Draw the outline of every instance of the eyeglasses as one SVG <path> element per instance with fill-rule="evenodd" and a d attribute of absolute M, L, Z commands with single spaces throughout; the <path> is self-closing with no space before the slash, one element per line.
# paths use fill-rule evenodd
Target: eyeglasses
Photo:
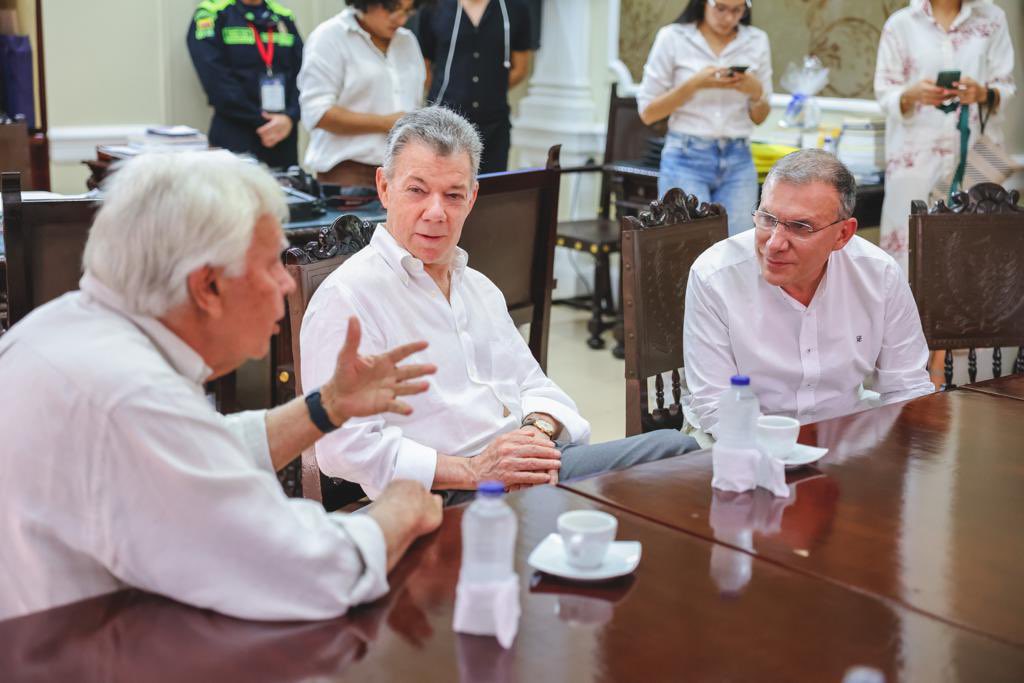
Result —
<path fill-rule="evenodd" d="M 769 213 L 757 209 L 752 214 L 754 221 L 755 229 L 763 233 L 773 233 L 777 226 L 783 226 L 786 236 L 798 239 L 806 239 L 831 226 L 849 219 L 841 218 L 827 225 L 817 228 L 809 224 L 798 221 L 784 221 Z"/>
<path fill-rule="evenodd" d="M 745 0 L 744 5 L 733 7 L 728 7 L 723 5 L 719 5 L 715 0 L 707 0 L 707 5 L 720 15 L 736 17 L 742 17 L 746 10 L 751 8 L 751 0 Z"/>

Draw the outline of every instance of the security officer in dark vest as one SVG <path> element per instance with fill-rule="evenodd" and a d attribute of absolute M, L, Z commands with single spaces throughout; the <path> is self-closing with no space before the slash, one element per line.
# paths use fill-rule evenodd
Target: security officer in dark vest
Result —
<path fill-rule="evenodd" d="M 303 44 L 295 25 L 292 11 L 273 0 L 205 0 L 198 5 L 187 38 L 188 48 L 200 80 L 214 111 L 208 138 L 211 145 L 240 153 L 249 153 L 270 167 L 285 167 L 297 164 L 297 123 L 300 117 L 296 79 L 301 66 Z"/>

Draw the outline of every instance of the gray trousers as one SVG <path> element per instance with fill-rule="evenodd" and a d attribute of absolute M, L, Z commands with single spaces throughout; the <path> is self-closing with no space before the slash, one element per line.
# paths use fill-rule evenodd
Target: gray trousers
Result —
<path fill-rule="evenodd" d="M 590 445 L 570 444 L 558 447 L 561 452 L 561 467 L 559 471 L 559 482 L 565 482 L 604 472 L 624 469 L 637 464 L 654 461 L 683 454 L 701 448 L 695 439 L 676 430 L 664 429 L 613 441 Z M 469 502 L 475 495 L 475 491 L 452 490 L 434 491 L 441 494 L 446 506 Z"/>

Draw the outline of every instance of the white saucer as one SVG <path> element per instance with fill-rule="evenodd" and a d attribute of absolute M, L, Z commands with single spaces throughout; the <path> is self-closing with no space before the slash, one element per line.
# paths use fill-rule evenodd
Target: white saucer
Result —
<path fill-rule="evenodd" d="M 815 462 L 829 452 L 827 448 L 814 447 L 798 443 L 789 453 L 784 456 L 776 456 L 787 468 L 791 468 L 803 466 Z"/>
<path fill-rule="evenodd" d="M 641 555 L 641 544 L 637 541 L 613 541 L 603 562 L 599 567 L 585 569 L 572 566 L 568 563 L 561 536 L 557 533 L 551 533 L 532 551 L 527 561 L 531 567 L 545 573 L 564 578 L 582 581 L 602 581 L 626 575 L 634 571 L 638 565 Z"/>

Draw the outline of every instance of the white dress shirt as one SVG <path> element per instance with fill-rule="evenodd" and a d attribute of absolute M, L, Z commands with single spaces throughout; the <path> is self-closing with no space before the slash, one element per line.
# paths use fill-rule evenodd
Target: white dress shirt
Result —
<path fill-rule="evenodd" d="M 286 498 L 271 466 L 263 410 L 225 417 L 212 410 L 201 385 L 210 372 L 200 355 L 154 318 L 127 314 L 119 296 L 86 273 L 80 289 L 39 308 L 0 339 L 0 434 L 0 539 L 0 619 L 45 609 L 132 586 L 234 616 L 255 619 L 318 619 L 343 614 L 351 605 L 376 599 L 387 591 L 385 540 L 378 525 L 368 515 L 327 514 L 317 502 Z"/>
<path fill-rule="evenodd" d="M 804 306 L 776 286 L 768 284 L 761 275 L 755 251 L 755 230 L 750 230 L 713 245 L 698 258 L 691 269 L 686 292 L 684 331 L 685 375 L 689 393 L 687 408 L 696 416 L 702 431 L 715 433 L 718 399 L 735 373 L 749 375 L 763 413 L 789 415 L 806 424 L 870 407 L 864 401 L 863 384 L 879 394 L 884 405 L 933 392 L 926 368 L 929 355 L 915 302 L 901 269 L 889 255 L 858 236 L 829 256 L 825 274 L 808 306 Z"/>
<path fill-rule="evenodd" d="M 297 79 L 302 123 L 311 134 L 304 165 L 318 172 L 327 172 L 340 162 L 349 160 L 371 165 L 382 165 L 386 137 L 385 133 L 336 134 L 316 127 L 327 111 L 335 105 L 357 112 L 383 115 L 414 110 L 421 106 L 426 75 L 424 61 L 416 38 L 409 29 L 399 28 L 394 35 L 386 53 L 374 45 L 368 32 L 358 24 L 355 9 L 350 7 L 313 29 L 304 47 L 302 67 Z"/>
<path fill-rule="evenodd" d="M 769 41 L 766 32 L 754 27 L 739 24 L 737 36 L 716 56 L 695 24 L 672 23 L 659 30 L 646 62 L 637 99 L 638 110 L 643 111 L 654 99 L 679 86 L 709 65 L 724 69 L 731 66 L 749 66 L 748 72 L 760 79 L 764 91 L 763 98 L 767 100 L 772 92 L 772 72 Z M 735 89 L 702 88 L 669 116 L 668 131 L 706 138 L 749 138 L 755 127 L 748 113 L 749 97 Z"/>
<path fill-rule="evenodd" d="M 360 483 L 372 499 L 394 478 L 417 480 L 429 489 L 434 478 L 438 453 L 454 456 L 476 456 L 499 435 L 517 429 L 526 413 L 541 412 L 555 417 L 564 427 L 560 440 L 586 444 L 591 425 L 580 416 L 573 401 L 543 373 L 507 312 L 507 305 L 499 289 L 481 273 L 467 267 L 467 253 L 458 248 L 452 275 L 449 302 L 417 259 L 399 245 L 381 224 L 368 245 L 333 272 L 314 293 L 304 317 L 300 333 L 302 385 L 310 390 L 330 378 L 352 314 L 358 317 L 362 326 L 361 354 L 375 354 L 412 341 L 426 340 L 431 346 L 406 362 L 434 363 L 438 369 L 425 393 L 405 398 L 415 412 L 409 416 L 390 414 L 350 420 L 316 444 L 317 461 L 325 474 Z"/>

